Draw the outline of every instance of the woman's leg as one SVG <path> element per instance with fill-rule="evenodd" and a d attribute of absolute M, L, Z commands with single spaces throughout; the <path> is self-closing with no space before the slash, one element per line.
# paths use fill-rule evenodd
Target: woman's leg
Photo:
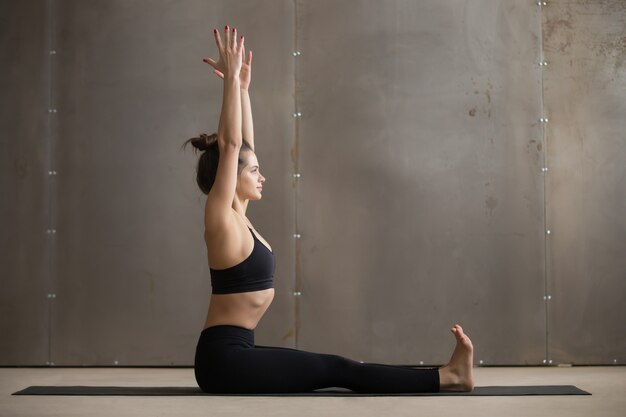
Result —
<path fill-rule="evenodd" d="M 333 357 L 338 362 L 334 368 L 347 367 L 346 377 L 339 382 L 328 385 L 348 388 L 356 391 L 367 392 L 426 392 L 434 390 L 426 386 L 429 378 L 436 379 L 433 375 L 427 376 L 429 371 L 437 371 L 437 390 L 446 391 L 470 391 L 474 388 L 473 375 L 473 346 L 471 340 L 465 335 L 461 326 L 455 325 L 451 330 L 456 339 L 457 343 L 451 358 L 447 365 L 436 370 L 428 369 L 412 369 L 381 364 L 363 364 L 334 355 L 326 355 Z M 302 352 L 297 350 L 288 348 L 275 348 L 263 346 L 254 346 L 259 349 L 289 350 L 287 351 Z M 422 373 L 418 379 L 420 384 L 416 386 L 414 374 L 416 371 Z M 371 379 L 383 381 L 383 388 L 379 387 L 377 383 L 371 384 Z M 398 368 L 412 373 L 401 372 Z M 400 384 L 399 388 L 395 386 L 396 382 Z M 408 382 L 403 378 L 409 378 Z"/>
<path fill-rule="evenodd" d="M 220 384 L 226 392 L 257 393 L 272 393 L 305 392 L 328 387 L 343 387 L 359 392 L 434 392 L 439 390 L 439 373 L 437 369 L 414 369 L 398 366 L 362 363 L 336 355 L 316 353 L 287 348 L 257 347 L 237 349 L 229 355 L 229 372 L 224 372 Z"/>
<path fill-rule="evenodd" d="M 472 349 L 471 342 L 463 333 L 459 325 L 452 330 L 457 338 L 457 346 L 448 365 L 439 369 L 416 369 L 380 364 L 361 363 L 340 356 L 308 352 L 295 349 L 255 346 L 250 332 L 245 342 L 233 341 L 206 344 L 201 340 L 198 347 L 196 358 L 196 378 L 205 392 L 240 393 L 272 393 L 305 392 L 328 387 L 343 387 L 359 392 L 386 393 L 399 392 L 432 392 L 440 390 L 471 390 L 473 386 L 471 368 Z"/>

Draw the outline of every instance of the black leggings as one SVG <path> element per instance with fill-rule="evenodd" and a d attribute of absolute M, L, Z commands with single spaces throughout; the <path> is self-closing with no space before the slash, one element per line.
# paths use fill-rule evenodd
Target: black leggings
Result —
<path fill-rule="evenodd" d="M 363 363 L 335 355 L 315 353 L 287 348 L 254 346 L 254 330 L 230 325 L 219 325 L 210 327 L 202 331 L 196 349 L 194 372 L 197 383 L 204 392 L 211 393 L 283 393 L 306 392 L 328 387 L 340 387 L 363 393 L 439 392 L 439 376 L 438 369 L 419 369 L 381 364 Z"/>

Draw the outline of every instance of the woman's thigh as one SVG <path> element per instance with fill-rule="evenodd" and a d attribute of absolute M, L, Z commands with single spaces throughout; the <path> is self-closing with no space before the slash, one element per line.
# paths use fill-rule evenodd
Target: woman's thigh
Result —
<path fill-rule="evenodd" d="M 302 351 L 297 349 L 264 347 L 237 349 L 229 353 L 229 366 L 230 372 L 223 376 L 222 385 L 225 389 L 241 392 L 304 392 L 331 386 L 340 386 L 340 376 L 344 374 L 344 370 L 348 365 L 348 360 L 340 356 Z"/>

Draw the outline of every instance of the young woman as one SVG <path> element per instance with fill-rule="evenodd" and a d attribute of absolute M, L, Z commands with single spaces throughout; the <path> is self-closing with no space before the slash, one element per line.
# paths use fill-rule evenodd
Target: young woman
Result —
<path fill-rule="evenodd" d="M 195 377 L 202 391 L 214 393 L 273 393 L 304 392 L 327 387 L 342 387 L 365 393 L 460 391 L 472 390 L 472 343 L 457 324 L 451 330 L 456 338 L 456 346 L 449 364 L 439 369 L 416 369 L 391 365 L 362 363 L 336 355 L 314 353 L 293 349 L 254 345 L 254 330 L 274 297 L 273 280 L 275 258 L 270 246 L 259 234 L 246 216 L 248 201 L 261 199 L 265 178 L 261 175 L 255 149 L 250 99 L 248 91 L 250 85 L 252 53 L 245 54 L 244 37 L 237 37 L 237 30 L 225 26 L 223 41 L 218 31 L 214 30 L 220 60 L 204 59 L 223 80 L 223 100 L 218 132 L 210 136 L 203 134 L 186 142 L 203 152 L 198 162 L 197 183 L 207 196 L 205 211 L 205 240 L 213 289 L 206 321 L 197 345 L 195 360 Z"/>

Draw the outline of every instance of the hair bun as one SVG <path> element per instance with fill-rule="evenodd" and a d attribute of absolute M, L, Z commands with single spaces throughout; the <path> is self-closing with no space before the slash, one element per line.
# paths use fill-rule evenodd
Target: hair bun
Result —
<path fill-rule="evenodd" d="M 214 134 L 208 135 L 203 133 L 198 137 L 191 140 L 192 145 L 196 148 L 202 151 L 206 151 L 217 143 L 217 134 L 213 133 Z"/>

